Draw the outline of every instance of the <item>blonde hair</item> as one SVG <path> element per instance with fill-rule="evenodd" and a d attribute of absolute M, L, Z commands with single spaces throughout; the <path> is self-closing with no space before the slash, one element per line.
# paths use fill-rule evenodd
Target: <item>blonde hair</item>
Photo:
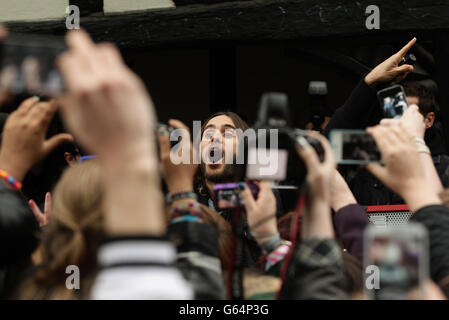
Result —
<path fill-rule="evenodd" d="M 100 168 L 96 160 L 90 160 L 67 169 L 54 189 L 50 222 L 43 229 L 41 245 L 42 255 L 42 264 L 32 278 L 25 282 L 19 293 L 20 298 L 25 299 L 82 299 L 87 298 L 97 270 L 96 257 L 98 246 L 103 236 L 102 205 L 102 192 Z M 66 289 L 66 279 L 69 275 L 65 273 L 68 265 L 75 265 L 79 267 L 80 273 L 80 290 Z"/>

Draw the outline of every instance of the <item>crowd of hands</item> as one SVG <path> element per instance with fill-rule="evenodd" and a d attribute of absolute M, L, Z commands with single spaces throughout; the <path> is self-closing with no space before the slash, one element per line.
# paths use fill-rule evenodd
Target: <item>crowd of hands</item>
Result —
<path fill-rule="evenodd" d="M 125 64 L 117 48 L 109 43 L 95 44 L 84 30 L 70 31 L 65 38 L 69 49 L 58 58 L 57 65 L 65 80 L 66 88 L 65 94 L 49 102 L 42 102 L 36 97 L 25 100 L 9 117 L 4 127 L 0 157 L 0 168 L 6 171 L 19 181 L 23 179 L 29 169 L 63 141 L 75 140 L 89 152 L 97 155 L 101 167 L 104 191 L 104 227 L 107 234 L 113 236 L 128 235 L 142 235 L 163 236 L 166 230 L 165 205 L 160 183 L 161 173 L 171 193 L 192 189 L 196 166 L 192 164 L 175 165 L 170 160 L 170 143 L 168 135 L 156 134 L 156 109 L 144 83 Z M 388 187 L 404 199 L 413 213 L 426 205 L 441 204 L 438 194 L 443 189 L 429 155 L 416 152 L 415 137 L 423 138 L 425 130 L 424 119 L 416 105 L 412 105 L 400 120 L 385 119 L 366 130 L 375 140 L 381 153 L 384 165 L 370 164 L 365 167 Z M 314 149 L 304 139 L 298 140 L 297 151 L 307 167 L 307 191 L 306 206 L 302 218 L 302 238 L 335 238 L 330 209 L 337 211 L 346 205 L 356 202 L 346 183 L 336 169 L 336 163 L 329 143 L 325 137 L 315 132 L 307 132 L 320 141 L 324 149 L 324 161 L 320 160 Z M 254 199 L 247 186 L 242 193 L 250 228 L 262 218 L 276 214 L 276 203 L 269 182 L 261 181 L 258 199 Z M 412 71 L 413 66 L 399 66 L 399 62 L 417 39 L 413 39 L 409 44 L 370 72 L 364 80 L 372 87 L 381 82 L 399 80 Z M 65 124 L 71 134 L 66 133 L 47 138 L 46 133 L 51 120 L 57 110 L 61 111 Z M 258 226 L 252 232 L 271 234 L 278 231 L 276 221 L 272 220 Z M 46 206 L 44 214 L 38 213 L 39 221 L 42 225 L 48 222 L 50 208 Z M 177 120 L 169 120 L 170 127 L 188 129 L 183 123 Z M 160 143 L 160 159 L 158 155 L 156 141 Z M 0 37 L 5 36 L 4 30 L 0 29 Z M 189 139 L 183 139 L 183 143 L 191 143 Z"/>

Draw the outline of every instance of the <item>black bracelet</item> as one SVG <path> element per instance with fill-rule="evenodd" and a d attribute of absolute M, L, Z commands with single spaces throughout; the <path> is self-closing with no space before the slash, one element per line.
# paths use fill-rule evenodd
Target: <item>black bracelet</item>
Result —
<path fill-rule="evenodd" d="M 192 192 L 180 192 L 178 193 L 172 194 L 168 193 L 166 199 L 166 203 L 170 205 L 172 203 L 175 201 L 188 198 L 192 198 L 196 200 L 198 200 L 198 195 Z"/>

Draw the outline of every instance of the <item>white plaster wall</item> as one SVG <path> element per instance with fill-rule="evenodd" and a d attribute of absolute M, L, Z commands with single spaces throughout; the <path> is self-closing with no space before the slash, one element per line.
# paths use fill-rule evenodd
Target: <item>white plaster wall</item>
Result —
<path fill-rule="evenodd" d="M 66 17 L 66 9 L 69 4 L 69 0 L 0 0 L 0 22 L 13 21 L 36 21 L 58 19 Z"/>
<path fill-rule="evenodd" d="M 113 13 L 117 13 L 129 11 L 136 11 L 143 10 L 158 9 L 175 8 L 175 3 L 171 0 L 104 0 L 104 14 Z"/>

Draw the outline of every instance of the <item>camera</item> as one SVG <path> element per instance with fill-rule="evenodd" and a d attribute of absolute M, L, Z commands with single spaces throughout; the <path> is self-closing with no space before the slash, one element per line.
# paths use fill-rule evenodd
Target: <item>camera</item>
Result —
<path fill-rule="evenodd" d="M 222 209 L 243 207 L 244 203 L 243 199 L 241 197 L 241 185 L 238 183 L 230 183 L 226 184 L 221 184 L 214 186 L 214 202 L 215 208 Z M 258 195 L 259 189 L 257 185 L 252 183 L 247 183 L 248 188 L 250 189 L 253 196 L 256 200 Z"/>
<path fill-rule="evenodd" d="M 288 185 L 300 187 L 304 184 L 307 172 L 304 162 L 297 153 L 296 146 L 298 139 L 302 136 L 313 147 L 322 162 L 324 155 L 324 150 L 319 141 L 307 135 L 304 130 L 292 128 L 290 124 L 289 108 L 288 103 L 288 96 L 283 93 L 265 93 L 262 97 L 260 103 L 257 120 L 254 127 L 258 133 L 256 141 L 248 141 L 249 147 L 248 153 L 250 158 L 247 165 L 247 177 L 254 179 L 277 180 L 283 185 Z M 268 154 L 269 165 L 274 170 L 270 170 L 261 160 L 260 154 Z M 257 157 L 253 156 L 255 152 L 259 155 Z"/>

